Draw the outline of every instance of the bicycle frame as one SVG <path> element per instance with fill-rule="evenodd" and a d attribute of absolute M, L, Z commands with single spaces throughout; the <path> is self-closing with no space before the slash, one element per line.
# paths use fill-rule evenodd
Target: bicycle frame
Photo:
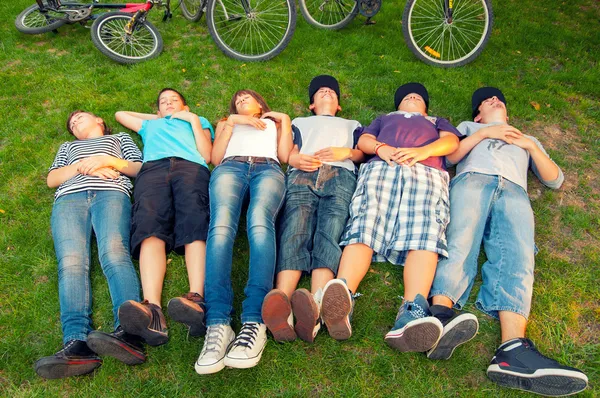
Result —
<path fill-rule="evenodd" d="M 59 0 L 47 0 L 48 5 L 44 5 L 43 0 L 35 0 L 39 8 L 40 12 L 44 13 L 46 10 L 50 10 L 59 12 L 58 7 L 62 6 L 71 7 L 69 6 L 76 7 L 80 9 L 84 7 L 103 9 L 115 9 L 123 12 L 132 13 L 142 10 L 145 12 L 149 11 L 154 5 L 154 1 L 149 0 L 144 3 L 117 3 L 113 4 L 103 3 L 99 3 L 98 0 L 94 0 L 90 3 L 78 3 L 62 2 Z"/>

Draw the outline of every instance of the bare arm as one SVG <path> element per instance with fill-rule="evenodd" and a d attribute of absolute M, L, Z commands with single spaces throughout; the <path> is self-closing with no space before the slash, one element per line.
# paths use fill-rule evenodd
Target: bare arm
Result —
<path fill-rule="evenodd" d="M 220 121 L 217 125 L 214 142 L 212 146 L 211 157 L 211 161 L 216 167 L 220 164 L 224 156 L 228 145 L 231 138 L 234 124 L 228 120 L 226 121 Z"/>
<path fill-rule="evenodd" d="M 543 181 L 547 182 L 556 180 L 560 176 L 560 171 L 557 165 L 530 139 L 524 136 L 512 142 L 513 144 L 528 151 L 534 164 L 538 170 L 539 176 Z"/>
<path fill-rule="evenodd" d="M 84 159 L 77 163 L 76 164 L 78 172 L 85 175 L 91 175 L 98 170 L 104 168 L 112 168 L 130 177 L 136 177 L 142 166 L 142 162 L 134 162 L 119 158 L 107 155 L 102 155 L 98 156 L 92 156 Z"/>
<path fill-rule="evenodd" d="M 116 120 L 125 127 L 133 131 L 137 132 L 141 129 L 143 120 L 153 120 L 158 119 L 158 116 L 154 114 L 150 114 L 140 113 L 128 111 L 117 111 L 115 115 Z"/>
<path fill-rule="evenodd" d="M 291 125 L 291 121 L 290 117 L 286 114 L 280 113 L 280 122 L 278 128 L 278 146 L 277 150 L 279 161 L 286 164 L 289 160 L 289 156 L 293 146 L 292 132 Z"/>
<path fill-rule="evenodd" d="M 434 156 L 444 156 L 453 152 L 459 147 L 459 141 L 458 137 L 450 132 L 444 131 L 440 131 L 440 138 L 429 144 L 421 147 L 407 148 L 398 148 L 392 155 L 391 159 L 397 163 L 412 166 L 418 162 L 422 161 Z"/>
<path fill-rule="evenodd" d="M 79 174 L 78 168 L 78 164 L 74 164 L 62 167 L 53 170 L 48 173 L 47 179 L 47 183 L 48 187 L 53 188 L 57 187 L 64 182 L 70 179 Z"/>
<path fill-rule="evenodd" d="M 307 172 L 313 172 L 322 166 L 322 162 L 315 156 L 308 155 L 299 153 L 299 149 L 297 145 L 294 145 L 289 155 L 288 162 L 289 165 L 297 169 Z"/>
<path fill-rule="evenodd" d="M 470 136 L 462 140 L 458 148 L 454 153 L 447 155 L 446 159 L 453 164 L 457 164 L 478 144 L 483 140 L 488 138 L 495 139 L 500 139 L 510 144 L 511 144 L 513 140 L 517 139 L 522 136 L 522 133 L 517 129 L 509 125 L 496 125 L 482 128 Z"/>

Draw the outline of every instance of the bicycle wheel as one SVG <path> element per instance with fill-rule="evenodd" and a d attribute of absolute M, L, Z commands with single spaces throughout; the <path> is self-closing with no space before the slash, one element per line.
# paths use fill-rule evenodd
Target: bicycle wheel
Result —
<path fill-rule="evenodd" d="M 444 8 L 444 0 L 408 0 L 403 15 L 403 33 L 407 44 L 411 51 L 421 60 L 428 64 L 444 67 L 455 67 L 464 65 L 474 60 L 481 52 L 487 43 L 491 33 L 493 21 L 493 14 L 490 0 L 467 0 L 455 1 L 451 21 L 446 18 Z"/>
<path fill-rule="evenodd" d="M 305 20 L 310 24 L 316 27 L 321 28 L 335 30 L 340 29 L 348 25 L 356 16 L 358 12 L 358 0 L 299 0 L 299 4 L 300 10 Z"/>
<path fill-rule="evenodd" d="M 194 22 L 199 21 L 202 17 L 204 13 L 204 9 L 206 4 L 206 0 L 181 0 L 180 4 L 183 16 L 188 20 Z"/>
<path fill-rule="evenodd" d="M 158 30 L 148 21 L 139 22 L 132 34 L 128 35 L 125 31 L 125 27 L 132 18 L 132 14 L 123 12 L 109 12 L 102 15 L 94 21 L 91 30 L 92 40 L 94 44 L 102 53 L 118 63 L 127 64 L 131 64 L 141 62 L 156 57 L 161 53 L 163 46 L 163 40 Z"/>
<path fill-rule="evenodd" d="M 34 4 L 21 12 L 17 17 L 15 21 L 15 25 L 16 29 L 25 34 L 39 34 L 49 32 L 54 30 L 65 24 L 67 20 L 66 14 L 48 10 L 44 13 L 41 12 L 38 5 Z"/>
<path fill-rule="evenodd" d="M 262 61 L 270 59 L 277 55 L 287 46 L 293 35 L 296 23 L 296 12 L 294 0 L 209 0 L 207 10 L 207 22 L 210 33 L 217 46 L 229 57 L 244 61 Z"/>

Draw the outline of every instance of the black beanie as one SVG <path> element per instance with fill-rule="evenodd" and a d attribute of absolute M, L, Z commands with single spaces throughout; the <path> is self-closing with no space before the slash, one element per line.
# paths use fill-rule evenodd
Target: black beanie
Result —
<path fill-rule="evenodd" d="M 308 91 L 309 97 L 309 103 L 312 104 L 314 95 L 320 88 L 325 87 L 330 89 L 334 91 L 338 98 L 338 104 L 340 101 L 340 91 L 338 81 L 333 77 L 329 75 L 320 75 L 313 78 L 310 83 Z"/>
<path fill-rule="evenodd" d="M 479 111 L 478 109 L 482 102 L 494 96 L 495 96 L 502 102 L 506 105 L 506 101 L 504 96 L 502 92 L 498 88 L 492 87 L 483 87 L 478 89 L 473 93 L 472 98 L 472 117 L 473 119 L 478 115 Z"/>
<path fill-rule="evenodd" d="M 395 101 L 395 110 L 397 110 L 399 105 L 402 101 L 408 94 L 415 93 L 420 95 L 423 99 L 426 105 L 426 111 L 428 111 L 429 103 L 429 97 L 428 93 L 426 89 L 422 84 L 418 83 L 408 83 L 401 86 L 397 89 L 394 97 Z"/>

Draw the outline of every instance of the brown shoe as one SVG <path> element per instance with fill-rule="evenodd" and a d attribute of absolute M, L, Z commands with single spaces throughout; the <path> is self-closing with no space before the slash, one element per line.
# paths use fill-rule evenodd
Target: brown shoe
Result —
<path fill-rule="evenodd" d="M 295 331 L 299 338 L 304 341 L 312 343 L 321 326 L 320 322 L 319 307 L 312 294 L 306 289 L 298 289 L 292 294 L 291 301 L 292 310 L 296 320 L 295 327 Z"/>
<path fill-rule="evenodd" d="M 130 334 L 141 337 L 148 345 L 157 346 L 164 344 L 168 341 L 168 333 L 165 318 L 160 307 L 145 300 L 140 303 L 130 300 L 122 304 L 118 311 L 120 323 L 124 331 Z"/>
<path fill-rule="evenodd" d="M 203 336 L 206 334 L 205 315 L 205 302 L 203 297 L 197 293 L 189 292 L 183 296 L 171 299 L 168 304 L 167 311 L 169 315 L 174 321 L 182 323 L 188 326 L 190 336 Z"/>
<path fill-rule="evenodd" d="M 292 341 L 296 339 L 296 333 L 292 324 L 289 322 L 292 315 L 292 310 L 290 302 L 288 298 L 284 292 L 278 289 L 272 289 L 265 297 L 262 307 L 262 317 L 265 324 L 272 334 L 275 340 L 279 342 Z"/>

